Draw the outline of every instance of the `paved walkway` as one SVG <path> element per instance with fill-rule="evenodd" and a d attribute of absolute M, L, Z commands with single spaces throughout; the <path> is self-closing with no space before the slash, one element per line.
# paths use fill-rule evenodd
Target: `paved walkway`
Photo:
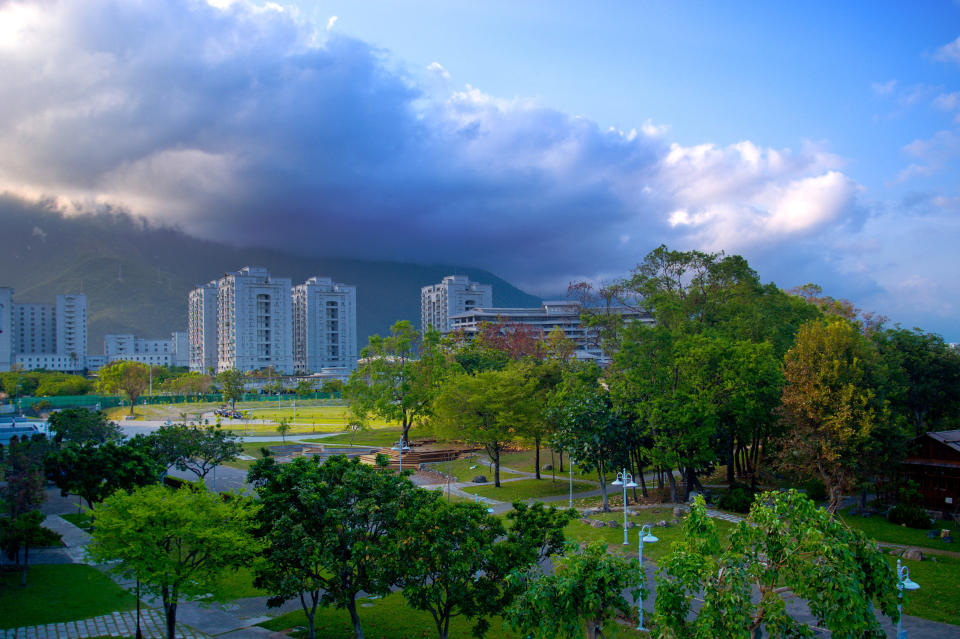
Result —
<path fill-rule="evenodd" d="M 83 620 L 28 627 L 0 630 L 0 639 L 85 639 L 95 637 L 136 637 L 136 611 L 124 611 Z M 163 613 L 158 610 L 141 608 L 141 630 L 144 637 L 150 639 L 166 639 L 166 625 Z M 208 635 L 178 623 L 176 627 L 176 639 L 208 639 Z"/>

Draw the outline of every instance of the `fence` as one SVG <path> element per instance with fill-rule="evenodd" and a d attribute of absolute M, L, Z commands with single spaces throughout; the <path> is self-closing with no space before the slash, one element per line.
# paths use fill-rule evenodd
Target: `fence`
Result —
<path fill-rule="evenodd" d="M 35 405 L 44 402 L 43 406 L 48 408 L 91 407 L 110 408 L 129 404 L 123 396 L 96 395 L 64 396 L 26 397 L 9 400 L 10 405 L 19 406 L 18 410 L 26 410 Z M 226 403 L 221 394 L 217 393 L 195 395 L 163 395 L 143 396 L 137 400 L 137 405 L 171 404 L 204 402 L 211 403 Z M 289 402 L 296 399 L 337 399 L 328 393 L 316 392 L 304 397 L 294 394 L 286 394 L 279 396 L 279 400 L 283 402 Z M 254 393 L 246 393 L 237 401 L 246 402 L 261 402 L 278 401 L 278 395 L 269 395 Z"/>

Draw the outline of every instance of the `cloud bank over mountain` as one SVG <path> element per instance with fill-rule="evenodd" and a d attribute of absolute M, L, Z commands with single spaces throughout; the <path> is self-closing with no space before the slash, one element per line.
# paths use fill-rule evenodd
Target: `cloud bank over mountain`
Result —
<path fill-rule="evenodd" d="M 502 99 L 450 77 L 440 61 L 423 70 L 409 70 L 387 52 L 337 33 L 334 16 L 318 24 L 291 7 L 234 2 L 90 0 L 82 3 L 50 0 L 0 3 L 0 122 L 0 189 L 26 198 L 57 197 L 67 209 L 87 210 L 106 203 L 201 236 L 246 245 L 282 247 L 306 254 L 468 264 L 484 267 L 535 291 L 558 292 L 573 278 L 607 278 L 622 274 L 658 244 L 744 253 L 767 278 L 788 286 L 815 278 L 832 293 L 883 302 L 885 294 L 911 289 L 905 282 L 918 277 L 934 288 L 923 295 L 942 295 L 930 273 L 919 275 L 889 268 L 884 282 L 869 265 L 868 227 L 886 236 L 897 220 L 884 218 L 827 145 L 798 139 L 795 149 L 769 148 L 755 142 L 685 146 L 669 141 L 669 128 L 644 120 L 637 130 L 619 131 L 523 98 Z M 875 252 L 891 255 L 885 238 Z"/>

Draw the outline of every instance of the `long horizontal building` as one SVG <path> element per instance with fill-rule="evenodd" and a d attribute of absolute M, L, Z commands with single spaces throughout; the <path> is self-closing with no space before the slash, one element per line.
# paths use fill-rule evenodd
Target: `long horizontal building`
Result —
<path fill-rule="evenodd" d="M 520 325 L 531 328 L 542 339 L 558 327 L 576 346 L 576 358 L 581 359 L 589 359 L 604 363 L 608 361 L 601 348 L 598 328 L 585 325 L 581 320 L 581 303 L 574 301 L 545 301 L 540 307 L 526 308 L 477 308 L 450 317 L 451 332 L 461 332 L 468 335 L 478 333 L 484 323 L 498 323 Z M 628 321 L 639 321 L 652 324 L 654 319 L 646 313 L 623 307 L 610 309 Z"/>
<path fill-rule="evenodd" d="M 186 332 L 174 332 L 169 339 L 149 339 L 137 337 L 132 334 L 109 334 L 104 336 L 104 365 L 119 360 L 134 361 L 153 366 L 169 366 L 184 367 L 188 365 L 188 338 Z M 88 367 L 93 370 L 93 366 Z"/>

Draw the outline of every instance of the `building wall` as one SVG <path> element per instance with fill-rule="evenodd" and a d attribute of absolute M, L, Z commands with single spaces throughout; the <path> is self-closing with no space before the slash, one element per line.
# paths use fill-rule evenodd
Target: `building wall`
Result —
<path fill-rule="evenodd" d="M 218 304 L 217 308 L 218 320 L 217 342 L 218 354 L 218 372 L 230 369 L 245 371 L 262 369 L 271 366 L 280 373 L 293 374 L 293 354 L 291 284 L 289 278 L 271 278 L 266 269 L 255 267 L 246 267 L 235 273 L 228 274 L 217 282 Z"/>
<path fill-rule="evenodd" d="M 86 296 L 82 294 L 61 294 L 56 296 L 56 353 L 75 357 L 78 364 L 78 370 L 86 369 L 85 361 L 88 350 L 87 317 L 87 309 Z"/>
<path fill-rule="evenodd" d="M 188 333 L 184 331 L 179 331 L 171 333 L 171 365 L 177 367 L 188 367 L 190 358 L 189 339 Z"/>
<path fill-rule="evenodd" d="M 217 318 L 217 283 L 213 281 L 196 288 L 189 295 L 188 318 L 188 334 L 189 348 L 188 365 L 191 371 L 204 373 L 216 369 L 218 361 L 217 342 L 218 323 Z"/>
<path fill-rule="evenodd" d="M 477 308 L 491 307 L 493 303 L 492 286 L 471 282 L 467 276 L 445 276 L 441 283 L 421 288 L 421 328 L 424 332 L 431 326 L 442 333 L 453 331 L 450 318 Z"/>
<path fill-rule="evenodd" d="M 173 362 L 173 343 L 171 339 L 151 339 L 137 338 L 131 334 L 107 334 L 104 339 L 104 355 L 106 363 L 120 360 L 140 362 L 152 366 L 171 366 Z"/>
<path fill-rule="evenodd" d="M 52 304 L 17 303 L 13 305 L 14 313 L 14 326 L 13 349 L 15 353 L 24 354 L 57 354 L 57 335 L 56 306 Z"/>
<path fill-rule="evenodd" d="M 6 287 L 0 287 L 0 372 L 9 371 L 13 362 L 13 289 Z"/>
<path fill-rule="evenodd" d="M 351 285 L 336 283 L 326 277 L 313 277 L 303 284 L 292 289 L 294 356 L 295 371 L 299 373 L 317 372 L 323 369 L 355 369 L 357 359 L 357 327 L 356 288 Z"/>

